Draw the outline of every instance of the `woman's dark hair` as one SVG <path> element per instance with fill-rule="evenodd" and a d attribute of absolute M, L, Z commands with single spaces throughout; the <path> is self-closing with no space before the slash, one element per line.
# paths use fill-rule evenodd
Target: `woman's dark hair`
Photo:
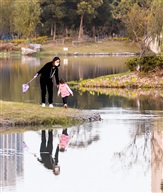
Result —
<path fill-rule="evenodd" d="M 53 61 L 60 60 L 60 58 L 58 57 L 54 57 Z"/>

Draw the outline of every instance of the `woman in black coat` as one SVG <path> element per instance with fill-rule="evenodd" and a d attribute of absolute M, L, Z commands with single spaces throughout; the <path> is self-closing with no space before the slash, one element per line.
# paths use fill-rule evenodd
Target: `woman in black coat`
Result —
<path fill-rule="evenodd" d="M 57 86 L 58 88 L 59 82 L 58 72 L 58 68 L 60 65 L 60 59 L 59 57 L 55 57 L 52 61 L 47 63 L 38 71 L 34 77 L 35 78 L 40 75 L 40 81 L 41 93 L 41 97 L 42 107 L 45 107 L 46 105 L 46 93 L 48 90 L 48 99 L 49 107 L 53 108 L 53 77 L 55 76 Z"/>

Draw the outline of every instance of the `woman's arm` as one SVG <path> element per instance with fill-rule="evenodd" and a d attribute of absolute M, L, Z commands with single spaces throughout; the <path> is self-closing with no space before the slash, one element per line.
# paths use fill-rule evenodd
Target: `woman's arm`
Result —
<path fill-rule="evenodd" d="M 59 81 L 58 72 L 58 68 L 56 66 L 55 77 L 57 86 L 59 86 Z"/>

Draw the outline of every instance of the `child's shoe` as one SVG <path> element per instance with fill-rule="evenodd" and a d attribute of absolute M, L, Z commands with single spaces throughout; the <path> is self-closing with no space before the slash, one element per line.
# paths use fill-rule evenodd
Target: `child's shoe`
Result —
<path fill-rule="evenodd" d="M 67 104 L 63 104 L 65 105 L 62 107 L 67 108 Z"/>

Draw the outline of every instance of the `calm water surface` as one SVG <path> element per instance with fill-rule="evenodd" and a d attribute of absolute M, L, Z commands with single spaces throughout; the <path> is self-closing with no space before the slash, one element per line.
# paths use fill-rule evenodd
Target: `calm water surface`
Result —
<path fill-rule="evenodd" d="M 69 98 L 69 105 L 72 107 L 93 111 L 101 115 L 102 120 L 97 122 L 89 123 L 79 126 L 75 126 L 68 129 L 69 134 L 73 136 L 66 152 L 59 152 L 59 163 L 61 170 L 60 175 L 55 176 L 51 170 L 47 168 L 36 159 L 40 156 L 41 134 L 43 129 L 46 129 L 46 137 L 48 138 L 48 128 L 41 128 L 37 131 L 29 131 L 20 133 L 16 132 L 0 132 L 0 191 L 3 192 L 161 192 L 161 184 L 163 177 L 163 169 L 162 165 L 163 151 L 162 138 L 163 133 L 161 130 L 163 126 L 162 113 L 162 97 L 155 100 L 148 96 L 135 99 L 117 96 L 108 96 L 103 94 L 99 95 L 95 94 L 93 95 L 88 92 L 82 93 L 74 89 L 75 97 Z M 0 84 L 1 90 L 1 99 L 6 100 L 39 103 L 39 80 L 32 83 L 29 91 L 23 96 L 21 92 L 21 85 L 30 79 L 33 75 L 40 67 L 40 59 L 31 58 L 31 63 L 23 63 L 21 58 L 5 60 L 5 66 L 3 59 L 1 67 L 1 80 Z M 67 72 L 67 80 L 77 80 L 81 78 L 94 77 L 107 74 L 108 72 L 112 73 L 110 69 L 115 69 L 117 64 L 117 70 L 125 71 L 126 67 L 117 63 L 111 57 L 103 58 L 94 58 L 90 59 L 82 57 L 77 59 L 69 59 L 66 69 L 61 67 L 61 71 L 65 77 Z M 58 135 L 61 134 L 63 128 L 56 127 L 52 127 L 53 135 L 53 157 L 58 143 Z M 55 97 L 55 105 L 60 105 L 61 100 Z M 86 61 L 91 65 L 85 65 Z M 8 88 L 7 92 L 4 88 Z M 33 60 L 37 61 L 35 64 Z"/>
<path fill-rule="evenodd" d="M 38 70 L 47 62 L 51 61 L 54 57 L 38 58 L 30 57 L 24 56 L 20 58 L 0 58 L 0 98 L 3 100 L 16 101 L 23 102 L 40 103 L 40 92 L 39 77 L 30 84 L 30 88 L 24 96 L 22 93 L 22 84 L 24 84 L 31 80 Z M 108 74 L 118 73 L 120 72 L 124 72 L 128 69 L 124 63 L 127 58 L 125 57 L 61 57 L 61 65 L 59 68 L 59 77 L 67 80 L 68 81 L 77 80 L 81 79 L 92 78 Z M 61 101 L 56 96 L 56 87 L 53 88 L 55 89 L 54 94 L 55 102 L 57 103 Z M 74 99 L 78 100 L 78 95 L 75 95 Z"/>
<path fill-rule="evenodd" d="M 161 192 L 160 188 L 162 173 L 162 144 L 161 142 L 163 133 L 158 133 L 156 128 L 163 126 L 163 122 L 161 116 L 154 114 L 157 112 L 146 112 L 146 114 L 141 114 L 139 111 L 119 108 L 111 108 L 109 107 L 93 111 L 100 113 L 102 121 L 92 123 L 88 123 L 77 127 L 68 128 L 69 135 L 74 135 L 66 152 L 59 152 L 59 164 L 61 168 L 61 172 L 59 176 L 55 176 L 52 171 L 39 162 L 34 155 L 35 154 L 39 157 L 41 141 L 41 130 L 37 131 L 30 131 L 22 133 L 4 134 L 0 135 L 1 146 L 0 147 L 0 164 L 1 170 L 0 177 L 1 191 L 6 192 L 91 192 Z M 62 133 L 62 128 L 51 128 L 53 131 L 53 157 L 58 143 L 58 135 Z M 48 134 L 48 129 L 45 133 Z"/>

